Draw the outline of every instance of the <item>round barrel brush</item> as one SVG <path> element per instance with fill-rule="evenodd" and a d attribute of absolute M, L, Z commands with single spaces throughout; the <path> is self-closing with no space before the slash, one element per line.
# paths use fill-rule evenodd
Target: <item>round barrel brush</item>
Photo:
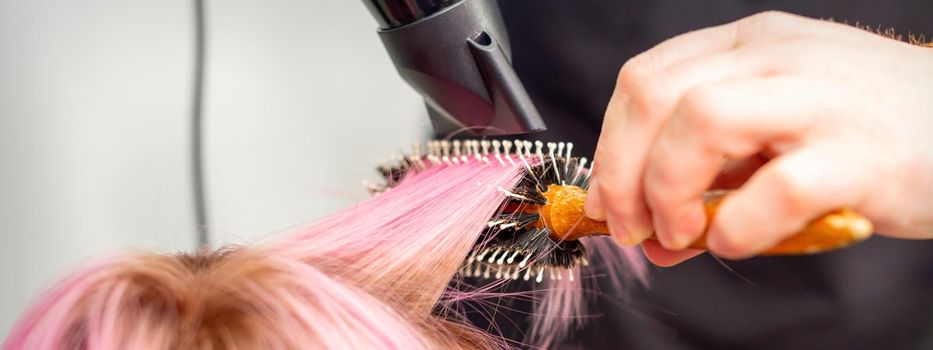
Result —
<path fill-rule="evenodd" d="M 484 278 L 534 279 L 539 282 L 547 275 L 560 278 L 560 271 L 588 264 L 585 246 L 578 240 L 583 237 L 609 235 L 609 230 L 605 222 L 596 221 L 584 216 L 583 206 L 590 173 L 586 158 L 572 157 L 572 143 L 546 143 L 520 140 L 502 141 L 455 140 L 428 142 L 423 153 L 419 144 L 413 154 L 379 168 L 388 184 L 372 189 L 377 192 L 389 189 L 409 172 L 418 171 L 430 166 L 454 166 L 473 161 L 482 161 L 491 165 L 508 162 L 523 166 L 526 176 L 512 189 L 499 188 L 507 197 L 500 212 L 490 219 L 483 234 L 465 262 L 460 274 Z M 796 255 L 817 253 L 838 249 L 870 237 L 874 227 L 868 219 L 851 210 L 843 208 L 824 214 L 793 235 L 765 251 L 761 255 Z M 712 220 L 724 198 L 728 197 L 730 191 L 711 191 L 706 193 L 704 201 L 708 223 Z M 691 248 L 706 249 L 704 236 L 692 243 Z"/>

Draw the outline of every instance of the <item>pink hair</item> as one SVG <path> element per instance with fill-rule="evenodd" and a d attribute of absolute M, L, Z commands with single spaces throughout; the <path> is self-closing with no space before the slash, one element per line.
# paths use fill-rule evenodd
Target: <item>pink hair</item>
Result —
<path fill-rule="evenodd" d="M 490 287 L 464 293 L 449 286 L 486 224 L 507 198 L 500 188 L 513 188 L 523 175 L 521 166 L 473 161 L 462 164 L 433 166 L 407 177 L 392 190 L 323 219 L 307 229 L 252 248 L 228 248 L 195 254 L 159 255 L 148 253 L 128 253 L 97 260 L 64 279 L 44 294 L 26 311 L 3 344 L 3 349 L 49 349 L 72 348 L 104 349 L 231 348 L 319 348 L 452 349 L 509 347 L 504 340 L 469 326 L 463 319 L 449 313 L 438 315 L 437 308 L 449 310 L 452 303 L 482 296 Z M 547 284 L 528 341 L 545 347 L 559 339 L 584 310 L 582 287 L 579 280 Z M 641 270 L 640 257 L 603 247 L 596 249 L 609 260 Z M 628 272 L 612 271 L 622 276 Z"/>

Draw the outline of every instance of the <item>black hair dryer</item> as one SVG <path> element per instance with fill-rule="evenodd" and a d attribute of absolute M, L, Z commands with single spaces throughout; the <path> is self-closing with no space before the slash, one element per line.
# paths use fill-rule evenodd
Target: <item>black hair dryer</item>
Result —
<path fill-rule="evenodd" d="M 521 134 L 546 130 L 545 125 L 510 63 L 511 57 L 507 34 L 495 0 L 363 0 L 380 25 L 379 35 L 400 75 L 423 96 L 436 134 L 442 136 L 457 133 L 465 133 L 472 136 Z"/>

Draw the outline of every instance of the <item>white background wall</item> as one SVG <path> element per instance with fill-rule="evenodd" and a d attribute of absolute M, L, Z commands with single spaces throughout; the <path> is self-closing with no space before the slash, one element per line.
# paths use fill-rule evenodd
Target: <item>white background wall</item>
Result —
<path fill-rule="evenodd" d="M 5 335 L 32 298 L 70 267 L 94 254 L 130 247 L 167 252 L 191 249 L 195 243 L 189 160 L 190 104 L 194 50 L 193 1 L 95 0 L 0 0 L 0 334 Z M 374 178 L 373 165 L 425 133 L 430 128 L 418 98 L 397 76 L 375 33 L 375 23 L 360 1 L 298 0 L 207 0 L 208 55 L 205 106 L 206 165 L 210 231 L 214 245 L 255 240 L 292 225 L 305 223 L 366 197 L 359 181 Z"/>

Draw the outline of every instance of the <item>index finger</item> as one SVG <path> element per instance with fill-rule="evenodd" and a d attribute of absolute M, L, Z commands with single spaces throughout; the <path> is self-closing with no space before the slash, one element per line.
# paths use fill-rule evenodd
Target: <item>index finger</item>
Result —
<path fill-rule="evenodd" d="M 593 181 L 586 205 L 587 215 L 595 219 L 607 221 L 611 232 L 621 241 L 636 243 L 646 238 L 652 232 L 650 214 L 647 208 L 641 186 L 647 151 L 676 102 L 677 93 L 667 91 L 663 84 L 664 78 L 654 76 L 668 66 L 697 56 L 732 48 L 735 40 L 735 25 L 731 23 L 684 34 L 666 41 L 628 61 L 621 69 L 615 91 L 607 109 L 601 134 L 594 159 L 600 165 L 593 168 Z"/>

